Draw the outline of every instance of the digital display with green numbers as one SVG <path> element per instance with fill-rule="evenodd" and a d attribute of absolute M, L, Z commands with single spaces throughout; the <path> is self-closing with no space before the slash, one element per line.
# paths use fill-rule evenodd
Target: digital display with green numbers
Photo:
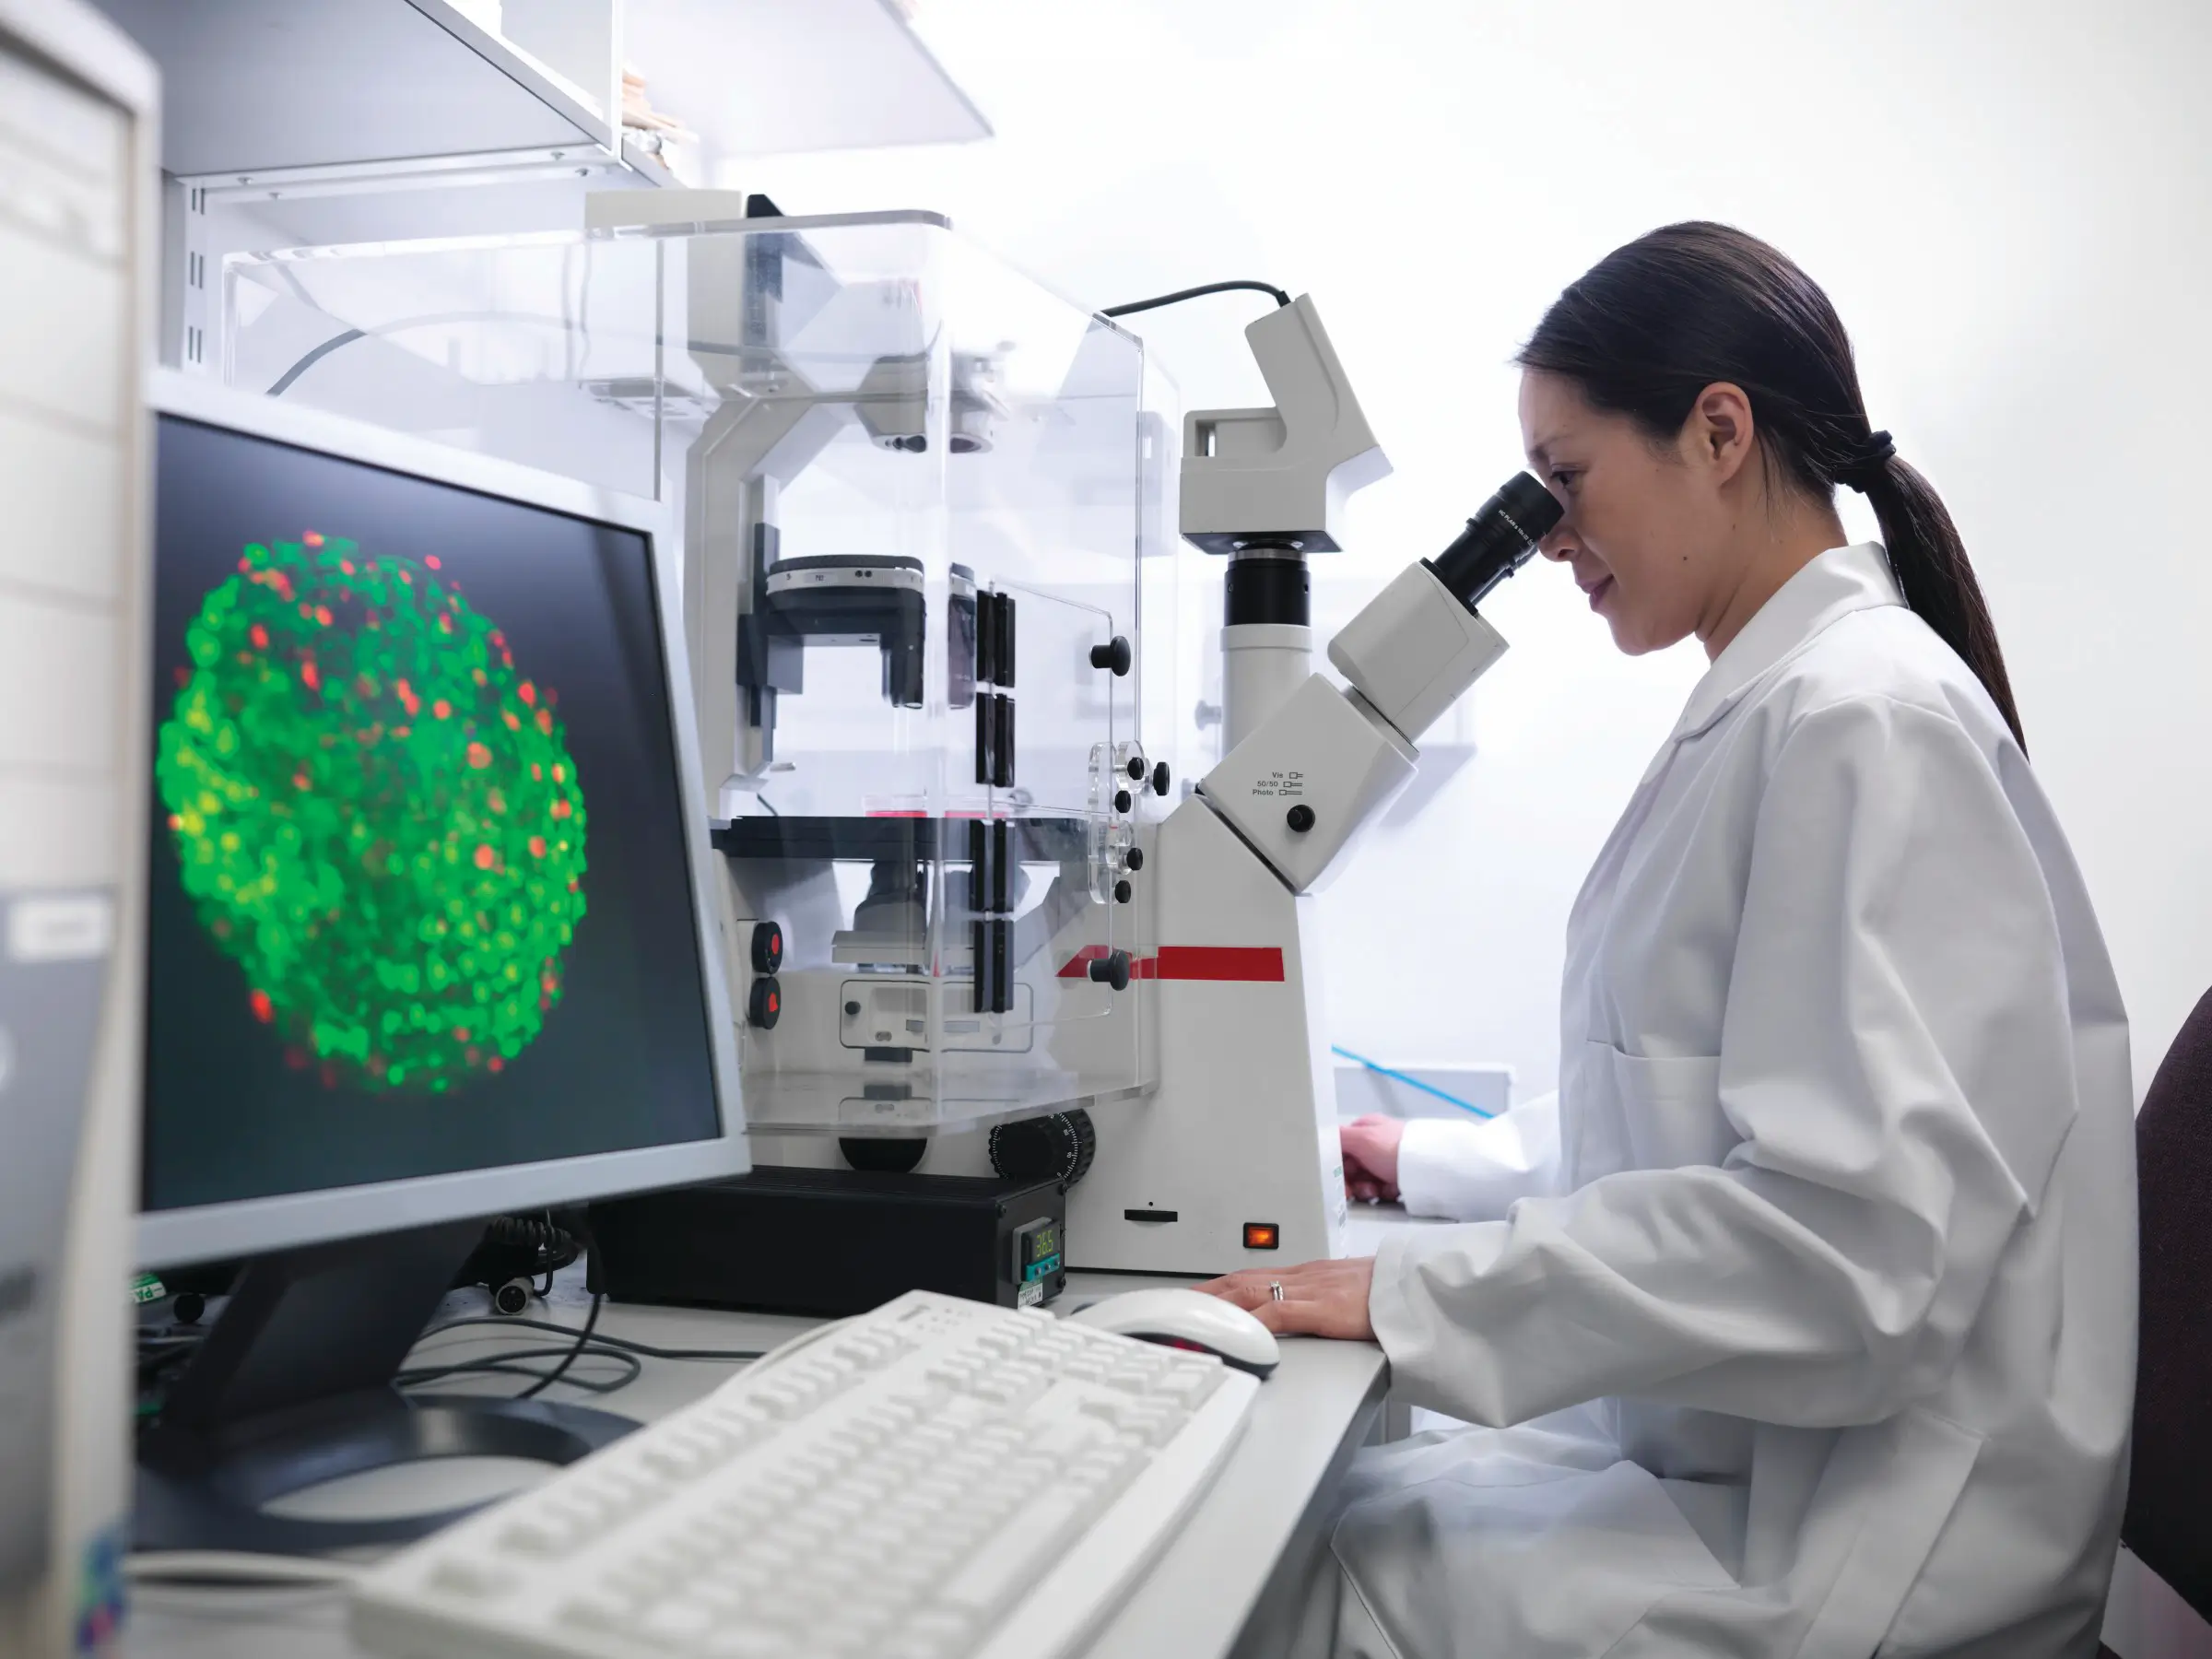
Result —
<path fill-rule="evenodd" d="M 1061 1272 L 1063 1263 L 1063 1247 L 1060 1225 L 1049 1220 L 1039 1219 L 1016 1230 L 1013 1236 L 1016 1277 L 1018 1284 L 1028 1285 L 1048 1278 Z"/>

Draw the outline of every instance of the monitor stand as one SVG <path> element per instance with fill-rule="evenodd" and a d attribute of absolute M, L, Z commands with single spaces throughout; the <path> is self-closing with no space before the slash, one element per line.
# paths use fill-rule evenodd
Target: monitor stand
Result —
<path fill-rule="evenodd" d="M 484 1230 L 467 1221 L 293 1250 L 253 1260 L 241 1273 L 228 1304 L 171 1389 L 159 1419 L 138 1437 L 135 1536 L 139 1549 L 211 1549 L 300 1554 L 406 1541 L 427 1535 L 480 1505 L 367 1521 L 296 1519 L 265 1512 L 275 1500 L 341 1477 L 424 1458 L 496 1456 L 568 1465 L 629 1431 L 636 1424 L 613 1414 L 547 1401 L 403 1394 L 392 1382 Z"/>

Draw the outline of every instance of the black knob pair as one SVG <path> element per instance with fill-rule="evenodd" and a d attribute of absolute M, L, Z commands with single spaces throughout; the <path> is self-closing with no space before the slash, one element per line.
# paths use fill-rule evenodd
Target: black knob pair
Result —
<path fill-rule="evenodd" d="M 1167 763 L 1163 761 L 1154 766 L 1150 772 L 1150 785 L 1155 795 L 1164 796 L 1169 793 L 1171 775 Z M 1132 757 L 1126 764 L 1127 774 L 1134 781 L 1143 784 L 1147 775 L 1144 760 L 1139 757 Z"/>

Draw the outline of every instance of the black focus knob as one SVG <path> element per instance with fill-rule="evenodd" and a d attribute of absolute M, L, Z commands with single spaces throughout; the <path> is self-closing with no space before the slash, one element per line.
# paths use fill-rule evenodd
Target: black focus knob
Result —
<path fill-rule="evenodd" d="M 755 974 L 773 975 L 779 972 L 783 958 L 784 943 L 781 926 L 773 922 L 759 922 L 752 929 L 749 947 L 751 965 Z"/>
<path fill-rule="evenodd" d="M 1132 884 L 1124 878 L 1116 881 L 1113 890 L 1113 895 L 1116 902 L 1125 904 L 1131 901 L 1133 895 Z"/>
<path fill-rule="evenodd" d="M 1067 1188 L 1078 1182 L 1090 1168 L 1096 1153 L 1096 1132 L 1088 1112 L 1078 1109 L 998 1125 L 989 1133 L 988 1154 L 994 1169 L 1004 1179 L 1026 1181 L 1055 1180 Z"/>
<path fill-rule="evenodd" d="M 1171 783 L 1171 775 L 1168 764 L 1162 760 L 1155 766 L 1152 772 L 1151 781 L 1152 789 L 1156 795 L 1164 797 L 1169 794 Z"/>
<path fill-rule="evenodd" d="M 1128 639 L 1115 634 L 1108 644 L 1092 647 L 1089 655 L 1090 665 L 1097 669 L 1109 669 L 1117 677 L 1126 677 L 1133 664 L 1133 653 Z"/>
<path fill-rule="evenodd" d="M 1141 782 L 1146 774 L 1145 763 L 1140 756 L 1132 756 L 1127 764 L 1128 776 L 1134 781 Z"/>
<path fill-rule="evenodd" d="M 1131 978 L 1131 961 L 1128 952 L 1114 948 L 1101 958 L 1093 959 L 1088 965 L 1088 978 L 1095 982 L 1110 983 L 1116 992 L 1126 989 Z"/>
<path fill-rule="evenodd" d="M 761 1030 L 771 1030 L 776 1026 L 781 1015 L 781 993 L 779 982 L 771 975 L 756 979 L 753 982 L 748 995 L 747 1017 L 749 1023 Z"/>
<path fill-rule="evenodd" d="M 1145 856 L 1141 848 L 1133 846 L 1128 849 L 1124 860 L 1124 867 L 1131 871 L 1141 871 L 1145 863 Z"/>
<path fill-rule="evenodd" d="M 1126 814 L 1131 810 L 1133 804 L 1133 797 L 1127 790 L 1118 790 L 1113 798 L 1114 810 L 1118 813 Z"/>
<path fill-rule="evenodd" d="M 1312 829 L 1316 820 L 1315 814 L 1311 806 L 1301 803 L 1290 807 L 1286 816 L 1286 821 L 1289 830 L 1296 833 L 1305 833 Z"/>

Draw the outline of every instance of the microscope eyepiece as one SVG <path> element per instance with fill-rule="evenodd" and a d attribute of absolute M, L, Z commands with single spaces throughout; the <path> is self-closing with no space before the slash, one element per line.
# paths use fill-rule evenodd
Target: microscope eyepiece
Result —
<path fill-rule="evenodd" d="M 1562 516 L 1563 509 L 1550 492 L 1530 474 L 1517 473 L 1468 521 L 1465 530 L 1436 559 L 1424 562 L 1452 594 L 1472 612 L 1488 591 L 1522 566 Z"/>

